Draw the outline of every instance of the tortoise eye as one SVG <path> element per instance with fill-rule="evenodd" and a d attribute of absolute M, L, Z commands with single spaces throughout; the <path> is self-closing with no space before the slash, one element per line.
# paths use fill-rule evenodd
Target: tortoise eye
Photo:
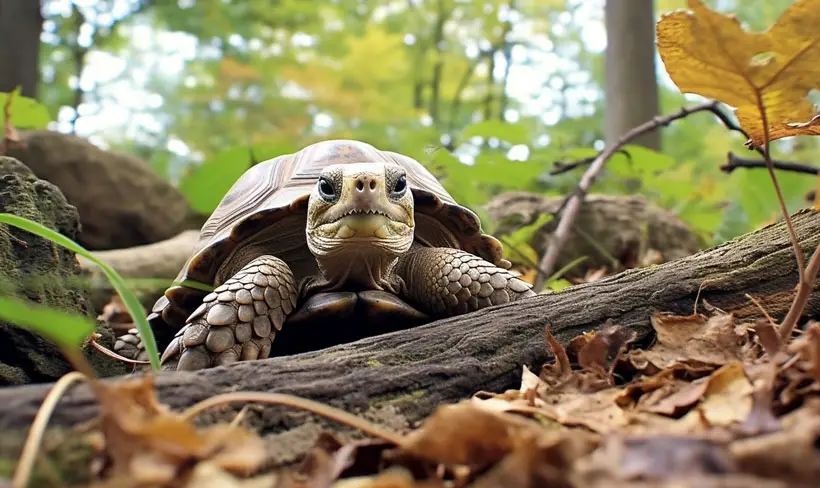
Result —
<path fill-rule="evenodd" d="M 405 193 L 404 192 L 407 187 L 407 183 L 405 175 L 401 175 L 397 180 L 394 187 L 393 192 L 397 194 Z"/>
<path fill-rule="evenodd" d="M 335 191 L 332 184 L 326 178 L 322 177 L 318 182 L 318 186 L 319 192 L 322 197 L 326 199 L 331 199 L 335 198 Z"/>

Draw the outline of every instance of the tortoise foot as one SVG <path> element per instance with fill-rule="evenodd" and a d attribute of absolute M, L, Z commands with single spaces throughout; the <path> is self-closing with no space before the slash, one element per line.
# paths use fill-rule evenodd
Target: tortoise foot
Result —
<path fill-rule="evenodd" d="M 424 309 L 432 311 L 436 315 L 457 315 L 534 296 L 531 285 L 516 277 L 508 270 L 462 250 L 447 248 L 422 248 L 409 253 L 399 261 L 399 273 L 407 284 L 409 296 Z"/>
<path fill-rule="evenodd" d="M 128 359 L 135 360 L 141 360 L 148 361 L 148 355 L 138 331 L 136 328 L 131 328 L 124 334 L 116 338 L 114 346 L 113 345 L 114 352 Z"/>
<path fill-rule="evenodd" d="M 251 262 L 203 299 L 203 304 L 189 316 L 186 324 L 175 336 L 162 355 L 162 370 L 195 370 L 247 360 L 264 359 L 269 356 L 272 342 L 288 316 L 295 308 L 297 295 L 295 282 L 293 274 L 285 262 L 273 256 L 262 256 Z"/>

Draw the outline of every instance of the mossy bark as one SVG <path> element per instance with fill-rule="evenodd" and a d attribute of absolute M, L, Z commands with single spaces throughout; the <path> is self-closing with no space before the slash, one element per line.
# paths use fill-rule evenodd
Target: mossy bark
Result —
<path fill-rule="evenodd" d="M 88 286 L 80 278 L 80 269 L 73 252 L 44 239 L 12 226 L 0 224 L 0 295 L 11 295 L 57 309 L 94 317 L 94 312 L 88 305 Z M 50 183 L 39 179 L 23 164 L 12 158 L 0 157 L 0 212 L 13 214 L 40 223 L 72 239 L 76 237 L 80 227 L 77 210 L 68 203 L 59 189 Z M 54 381 L 72 369 L 55 345 L 36 334 L 4 322 L 0 322 L 0 386 L 16 385 Z M 86 354 L 102 376 L 124 373 L 125 369 L 118 363 L 91 349 Z M 113 335 L 110 330 L 100 328 L 104 343 L 113 343 Z"/>

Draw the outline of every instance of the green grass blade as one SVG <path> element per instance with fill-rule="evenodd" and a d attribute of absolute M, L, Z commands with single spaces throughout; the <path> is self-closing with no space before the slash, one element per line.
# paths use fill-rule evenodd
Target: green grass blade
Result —
<path fill-rule="evenodd" d="M 96 329 L 94 321 L 86 317 L 65 312 L 26 302 L 12 297 L 0 297 L 0 319 L 4 320 L 37 333 L 47 338 L 61 346 L 80 346 L 85 339 Z"/>
<path fill-rule="evenodd" d="M 160 365 L 157 347 L 154 335 L 143 313 L 141 304 L 135 294 L 128 288 L 123 279 L 107 264 L 100 260 L 90 252 L 72 240 L 40 224 L 21 217 L 5 213 L 0 213 L 0 223 L 6 223 L 42 237 L 71 250 L 97 264 L 110 281 L 115 289 L 121 297 L 133 320 L 135 326 L 139 331 L 142 341 L 149 356 L 150 362 L 153 370 L 158 372 Z"/>
<path fill-rule="evenodd" d="M 551 275 L 545 282 L 549 283 L 559 279 L 563 275 L 573 268 L 580 264 L 588 258 L 587 256 L 582 256 L 572 261 Z"/>

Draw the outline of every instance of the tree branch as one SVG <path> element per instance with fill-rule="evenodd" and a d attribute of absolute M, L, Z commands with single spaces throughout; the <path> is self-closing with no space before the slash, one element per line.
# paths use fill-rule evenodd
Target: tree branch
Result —
<path fill-rule="evenodd" d="M 654 124 L 647 131 L 654 130 L 660 127 L 666 126 L 673 121 L 684 118 L 693 113 L 704 111 L 710 112 L 716 116 L 726 128 L 732 131 L 738 132 L 748 139 L 748 134 L 719 107 L 719 102 L 715 101 L 710 101 L 694 105 L 689 107 L 685 107 L 680 111 L 670 115 L 662 117 L 658 117 L 638 127 L 643 127 L 650 123 Z M 568 162 L 559 161 L 553 162 L 553 168 L 549 174 L 556 175 L 571 171 L 577 168 L 591 163 L 603 153 L 599 153 L 598 155 Z M 763 150 L 757 146 L 754 150 L 763 156 Z"/>
<path fill-rule="evenodd" d="M 489 63 L 487 77 L 487 90 L 484 102 L 483 120 L 490 120 L 492 116 L 492 112 L 493 90 L 495 86 L 494 74 L 495 68 L 495 56 L 498 50 L 497 46 L 494 45 L 489 55 Z"/>
<path fill-rule="evenodd" d="M 760 160 L 740 157 L 731 152 L 727 152 L 727 161 L 724 165 L 720 166 L 721 170 L 729 174 L 737 168 L 766 168 L 766 164 L 765 160 Z M 806 164 L 794 162 L 771 160 L 775 169 L 812 175 L 816 175 L 820 174 L 820 167 L 816 167 Z"/>
<path fill-rule="evenodd" d="M 500 88 L 500 97 L 498 119 L 503 122 L 505 119 L 505 113 L 508 102 L 508 98 L 506 90 L 508 85 L 511 70 L 512 58 L 512 47 L 507 38 L 512 30 L 512 23 L 509 18 L 504 21 L 504 29 L 500 37 L 500 41 L 503 47 L 502 48 L 505 60 L 505 66 Z M 511 12 L 516 10 L 516 4 L 515 0 L 510 0 L 508 7 Z"/>
<path fill-rule="evenodd" d="M 488 53 L 480 52 L 478 56 L 470 63 L 462 76 L 456 89 L 451 103 L 449 127 L 450 130 L 455 129 L 457 114 L 461 106 L 463 93 L 466 89 L 477 67 Z"/>
<path fill-rule="evenodd" d="M 452 11 L 447 11 L 444 4 L 444 0 L 438 0 L 438 13 L 434 29 L 433 42 L 433 48 L 436 56 L 431 83 L 431 95 L 429 113 L 434 122 L 438 125 L 439 121 L 439 110 L 441 81 L 444 63 L 443 59 L 444 27 Z"/>
<path fill-rule="evenodd" d="M 539 263 L 540 272 L 535 279 L 534 290 L 539 291 L 543 288 L 545 277 L 551 275 L 559 254 L 568 239 L 570 231 L 583 199 L 607 160 L 631 140 L 645 133 L 668 125 L 672 122 L 697 112 L 708 111 L 716 115 L 729 129 L 743 133 L 748 139 L 748 135 L 725 114 L 718 107 L 719 102 L 712 100 L 693 105 L 684 107 L 678 112 L 662 117 L 656 117 L 634 128 L 620 137 L 615 144 L 607 148 L 596 156 L 587 170 L 582 177 L 575 191 L 568 199 L 554 235 L 546 252 Z"/>

